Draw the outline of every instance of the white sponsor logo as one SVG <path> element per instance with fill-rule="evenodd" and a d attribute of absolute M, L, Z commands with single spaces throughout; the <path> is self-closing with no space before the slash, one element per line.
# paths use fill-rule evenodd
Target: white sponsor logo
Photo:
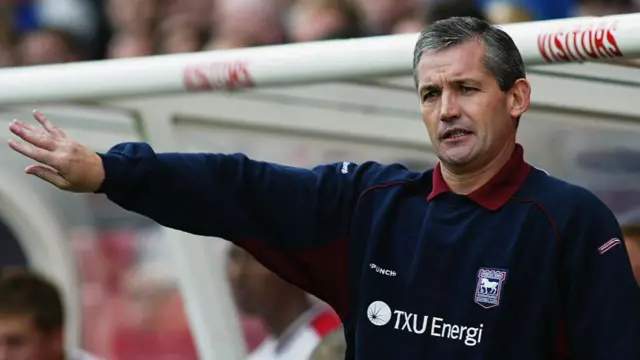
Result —
<path fill-rule="evenodd" d="M 341 173 L 344 174 L 348 174 L 349 170 L 348 168 L 351 163 L 349 162 L 343 162 L 342 164 Z"/>
<path fill-rule="evenodd" d="M 392 312 L 389 306 L 385 303 L 381 301 L 373 301 L 369 306 L 367 310 L 367 316 L 371 323 L 377 326 L 384 326 L 391 320 Z"/>
<path fill-rule="evenodd" d="M 373 263 L 370 263 L 369 265 L 371 269 L 380 274 L 393 277 L 396 276 L 396 272 L 395 271 L 382 268 L 377 265 Z"/>
<path fill-rule="evenodd" d="M 445 319 L 433 316 L 420 315 L 399 310 L 393 310 L 385 303 L 381 301 L 373 301 L 367 309 L 367 317 L 372 324 L 376 326 L 383 326 L 391 323 L 394 329 L 420 335 L 425 334 L 429 336 L 461 341 L 467 346 L 471 347 L 481 343 L 483 328 L 483 323 L 476 327 L 448 323 Z"/>

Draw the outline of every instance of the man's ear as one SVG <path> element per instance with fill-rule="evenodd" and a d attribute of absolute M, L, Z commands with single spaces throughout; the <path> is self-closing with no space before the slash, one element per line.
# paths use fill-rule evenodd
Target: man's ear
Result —
<path fill-rule="evenodd" d="M 530 105 L 530 101 L 531 87 L 529 82 L 526 79 L 522 78 L 516 81 L 508 93 L 508 107 L 511 117 L 515 119 L 520 117 L 529 109 Z"/>

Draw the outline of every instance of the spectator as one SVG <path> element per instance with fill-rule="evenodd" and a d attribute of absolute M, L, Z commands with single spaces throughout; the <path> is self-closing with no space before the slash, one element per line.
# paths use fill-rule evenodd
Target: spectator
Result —
<path fill-rule="evenodd" d="M 250 360 L 308 359 L 314 349 L 326 334 L 340 327 L 340 321 L 336 314 L 322 304 L 312 301 L 307 294 L 300 289 L 284 281 L 262 265 L 248 253 L 239 247 L 232 246 L 229 252 L 228 271 L 233 292 L 241 312 L 258 317 L 263 323 L 269 334 L 250 356 Z"/>
<path fill-rule="evenodd" d="M 0 280 L 0 360 L 57 360 L 61 359 L 80 360 L 95 360 L 93 356 L 78 350 L 71 350 L 65 349 L 65 338 L 64 334 L 65 322 L 65 313 L 61 296 L 56 286 L 48 280 L 35 273 L 20 270 L 5 273 Z"/>

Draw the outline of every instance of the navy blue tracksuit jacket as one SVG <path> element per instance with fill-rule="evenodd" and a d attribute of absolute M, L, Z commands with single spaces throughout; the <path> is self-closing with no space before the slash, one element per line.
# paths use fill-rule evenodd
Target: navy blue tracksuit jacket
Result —
<path fill-rule="evenodd" d="M 640 289 L 634 280 L 619 226 L 609 209 L 589 191 L 552 177 L 526 163 L 518 144 L 510 161 L 489 183 L 466 197 L 451 192 L 443 180 L 439 167 L 423 173 L 412 172 L 400 165 L 338 163 L 307 170 L 251 160 L 243 155 L 156 153 L 145 143 L 126 143 L 101 154 L 107 176 L 100 191 L 122 207 L 147 216 L 165 226 L 200 235 L 222 237 L 242 247 L 283 278 L 330 303 L 343 319 L 348 346 L 347 359 L 382 360 L 548 360 L 553 359 L 640 360 Z"/>

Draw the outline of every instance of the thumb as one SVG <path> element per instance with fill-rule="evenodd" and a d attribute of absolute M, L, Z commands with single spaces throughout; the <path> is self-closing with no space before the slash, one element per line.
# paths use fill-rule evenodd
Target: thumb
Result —
<path fill-rule="evenodd" d="M 60 175 L 57 171 L 47 167 L 39 165 L 32 165 L 25 168 L 25 173 L 36 176 L 37 177 L 52 184 L 57 187 L 63 189 L 68 187 L 69 182 Z"/>

